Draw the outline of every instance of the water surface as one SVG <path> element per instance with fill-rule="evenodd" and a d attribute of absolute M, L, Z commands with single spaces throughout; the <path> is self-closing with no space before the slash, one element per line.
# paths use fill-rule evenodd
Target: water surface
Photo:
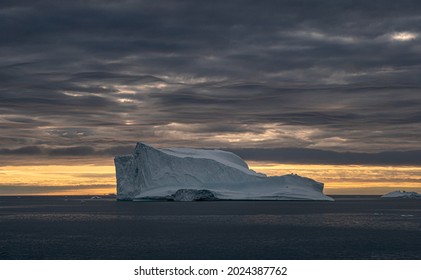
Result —
<path fill-rule="evenodd" d="M 335 202 L 319 201 L 219 201 L 197 202 L 122 202 L 109 198 L 95 200 L 80 196 L 66 197 L 0 197 L 0 259 L 7 259 L 421 259 L 421 200 L 383 200 L 375 196 L 339 196 Z"/>

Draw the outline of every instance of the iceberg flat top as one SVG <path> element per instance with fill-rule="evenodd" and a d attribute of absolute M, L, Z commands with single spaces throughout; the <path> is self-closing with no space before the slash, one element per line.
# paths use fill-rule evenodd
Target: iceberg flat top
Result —
<path fill-rule="evenodd" d="M 165 148 L 159 150 L 167 154 L 182 158 L 197 158 L 208 159 L 216 161 L 225 165 L 239 170 L 243 172 L 248 174 L 257 176 L 266 177 L 265 174 L 258 173 L 253 170 L 249 169 L 247 163 L 238 156 L 233 153 L 225 151 L 219 150 L 183 148 Z"/>

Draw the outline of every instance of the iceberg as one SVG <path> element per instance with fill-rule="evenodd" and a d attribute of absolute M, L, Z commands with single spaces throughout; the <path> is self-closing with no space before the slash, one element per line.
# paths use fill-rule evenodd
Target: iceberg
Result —
<path fill-rule="evenodd" d="M 311 179 L 293 174 L 281 176 L 267 176 L 249 169 L 247 163 L 234 153 L 218 150 L 182 148 L 174 148 L 158 149 L 143 143 L 137 143 L 133 154 L 116 156 L 114 160 L 116 169 L 117 189 L 117 200 L 168 200 L 183 201 L 206 200 L 322 200 L 334 201 L 323 193 L 324 184 Z"/>
<path fill-rule="evenodd" d="M 411 192 L 403 191 L 397 190 L 399 191 L 394 191 L 381 196 L 381 198 L 391 198 L 416 199 L 421 199 L 421 194 L 420 194 L 416 192 Z"/>

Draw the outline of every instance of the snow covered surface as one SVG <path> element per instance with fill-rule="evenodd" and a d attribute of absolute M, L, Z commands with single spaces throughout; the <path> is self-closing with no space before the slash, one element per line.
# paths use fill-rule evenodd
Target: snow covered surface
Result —
<path fill-rule="evenodd" d="M 257 173 L 249 168 L 246 162 L 236 155 L 230 152 L 219 150 L 192 149 L 190 148 L 164 148 L 166 149 L 159 149 L 166 154 L 182 158 L 191 158 L 208 159 L 216 161 L 225 165 L 239 170 L 247 174 L 265 177 L 267 176 L 265 174 Z"/>
<path fill-rule="evenodd" d="M 396 198 L 413 199 L 421 199 L 421 194 L 420 194 L 416 192 L 398 191 L 394 191 L 381 196 L 383 198 Z"/>
<path fill-rule="evenodd" d="M 157 149 L 142 143 L 138 143 L 132 155 L 115 156 L 115 160 L 117 183 L 117 199 L 124 200 L 146 200 L 176 198 L 172 200 L 190 200 L 201 193 L 196 193 L 191 190 L 198 190 L 211 193 L 217 199 L 240 200 L 334 200 L 323 194 L 323 184 L 310 179 L 296 175 L 273 176 L 269 177 L 264 174 L 257 173 L 249 168 L 247 164 L 238 156 L 229 152 L 218 150 L 192 149 L 186 148 Z"/>

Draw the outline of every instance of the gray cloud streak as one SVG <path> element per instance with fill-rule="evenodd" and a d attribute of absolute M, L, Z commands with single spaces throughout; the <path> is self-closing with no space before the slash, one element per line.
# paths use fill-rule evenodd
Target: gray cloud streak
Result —
<path fill-rule="evenodd" d="M 296 148 L 247 148 L 245 149 L 221 148 L 230 151 L 238 155 L 247 161 L 260 161 L 281 163 L 304 164 L 358 165 L 379 165 L 383 166 L 392 165 L 421 166 L 421 150 L 405 151 L 395 151 L 372 153 L 350 152 L 338 152 L 325 150 Z M 76 146 L 64 148 L 48 148 L 35 146 L 31 146 L 15 149 L 0 149 L 0 156 L 25 156 L 30 162 L 33 157 L 43 158 L 48 157 L 53 159 L 62 157 L 75 158 L 85 159 L 91 157 L 112 157 L 118 154 L 131 154 L 135 148 L 131 145 L 126 146 L 116 146 L 111 148 L 101 149 L 95 149 L 90 146 Z M 2 164 L 7 164 L 7 161 Z"/>
<path fill-rule="evenodd" d="M 395 151 L 391 152 L 369 153 L 362 153 L 348 152 L 344 153 L 329 151 L 311 149 L 289 148 L 279 149 L 244 149 L 230 150 L 247 160 L 258 161 L 263 161 L 300 164 L 321 164 L 344 165 L 410 165 L 417 166 L 421 165 L 421 150 L 414 151 L 400 152 Z"/>

